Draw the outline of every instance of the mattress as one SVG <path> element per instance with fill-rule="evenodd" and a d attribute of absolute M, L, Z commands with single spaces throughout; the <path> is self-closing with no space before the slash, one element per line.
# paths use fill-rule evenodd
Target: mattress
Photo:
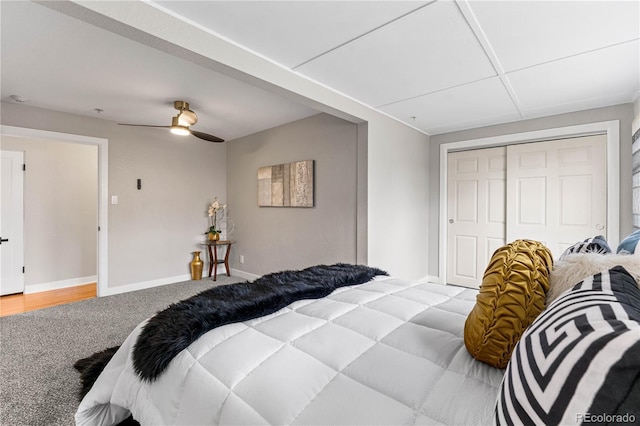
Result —
<path fill-rule="evenodd" d="M 289 424 L 394 425 L 432 424 L 491 424 L 503 371 L 473 359 L 466 350 L 463 341 L 464 322 L 475 302 L 477 290 L 385 277 L 377 277 L 368 283 L 339 289 L 323 299 L 298 301 L 273 314 L 245 322 L 225 325 L 208 332 L 173 359 L 164 373 L 153 382 L 140 380 L 133 367 L 131 352 L 144 323 L 140 324 L 124 342 L 80 404 L 76 416 L 77 425 L 114 425 L 130 414 L 143 425 Z"/>

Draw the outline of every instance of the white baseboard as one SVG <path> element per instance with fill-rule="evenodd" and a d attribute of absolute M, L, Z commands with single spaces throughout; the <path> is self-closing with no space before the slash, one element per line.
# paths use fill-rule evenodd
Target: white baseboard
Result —
<path fill-rule="evenodd" d="M 428 276 L 428 278 L 429 282 L 442 284 L 446 284 L 442 282 L 439 276 Z"/>
<path fill-rule="evenodd" d="M 29 294 L 53 290 L 60 289 L 97 282 L 97 274 L 92 276 L 82 277 L 70 279 L 51 282 L 29 285 L 25 285 L 24 290 L 24 294 Z"/>
<path fill-rule="evenodd" d="M 107 287 L 104 291 L 99 293 L 98 296 L 106 296 L 118 294 L 171 284 L 179 282 L 192 280 L 190 274 L 188 274 L 141 282 L 123 285 L 115 287 Z M 247 279 L 252 279 L 257 278 L 257 276 L 233 269 L 230 269 L 231 275 Z M 217 265 L 217 276 L 226 275 L 226 271 L 224 265 Z M 203 271 L 203 278 L 208 278 L 208 265 Z"/>
<path fill-rule="evenodd" d="M 426 275 L 418 280 L 419 281 L 423 281 L 431 283 L 440 284 L 441 284 L 440 280 L 441 279 L 437 276 Z"/>
<path fill-rule="evenodd" d="M 191 279 L 191 274 L 184 274 L 186 275 L 181 275 L 169 277 L 153 280 L 135 283 L 127 284 L 115 287 L 108 287 L 98 294 L 98 296 L 106 296 L 124 293 L 134 291 L 141 290 L 184 281 L 187 281 Z"/>
<path fill-rule="evenodd" d="M 235 269 L 231 269 L 231 275 L 246 279 L 252 281 L 260 277 L 261 276 L 242 271 Z"/>

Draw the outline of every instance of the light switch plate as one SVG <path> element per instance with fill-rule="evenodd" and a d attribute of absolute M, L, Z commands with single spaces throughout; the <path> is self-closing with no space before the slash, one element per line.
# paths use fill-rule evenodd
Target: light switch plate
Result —
<path fill-rule="evenodd" d="M 111 204 L 114 205 L 118 204 L 118 196 L 114 195 L 112 195 L 111 198 Z"/>

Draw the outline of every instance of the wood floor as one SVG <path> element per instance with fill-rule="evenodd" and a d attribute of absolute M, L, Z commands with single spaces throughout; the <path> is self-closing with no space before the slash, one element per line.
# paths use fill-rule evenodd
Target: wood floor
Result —
<path fill-rule="evenodd" d="M 61 289 L 35 293 L 10 295 L 0 297 L 0 317 L 44 308 L 83 300 L 96 297 L 96 283 L 89 284 Z"/>

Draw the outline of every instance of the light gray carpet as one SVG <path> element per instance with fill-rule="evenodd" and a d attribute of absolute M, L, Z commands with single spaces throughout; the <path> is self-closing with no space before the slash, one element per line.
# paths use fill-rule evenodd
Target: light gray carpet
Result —
<path fill-rule="evenodd" d="M 132 330 L 142 321 L 170 305 L 214 286 L 228 284 L 245 280 L 222 275 L 215 282 L 210 278 L 167 285 L 150 289 L 93 299 L 0 318 L 0 426 L 51 425 L 67 426 L 75 424 L 74 415 L 78 405 L 79 373 L 72 367 L 75 361 L 112 346 L 120 345 Z"/>

